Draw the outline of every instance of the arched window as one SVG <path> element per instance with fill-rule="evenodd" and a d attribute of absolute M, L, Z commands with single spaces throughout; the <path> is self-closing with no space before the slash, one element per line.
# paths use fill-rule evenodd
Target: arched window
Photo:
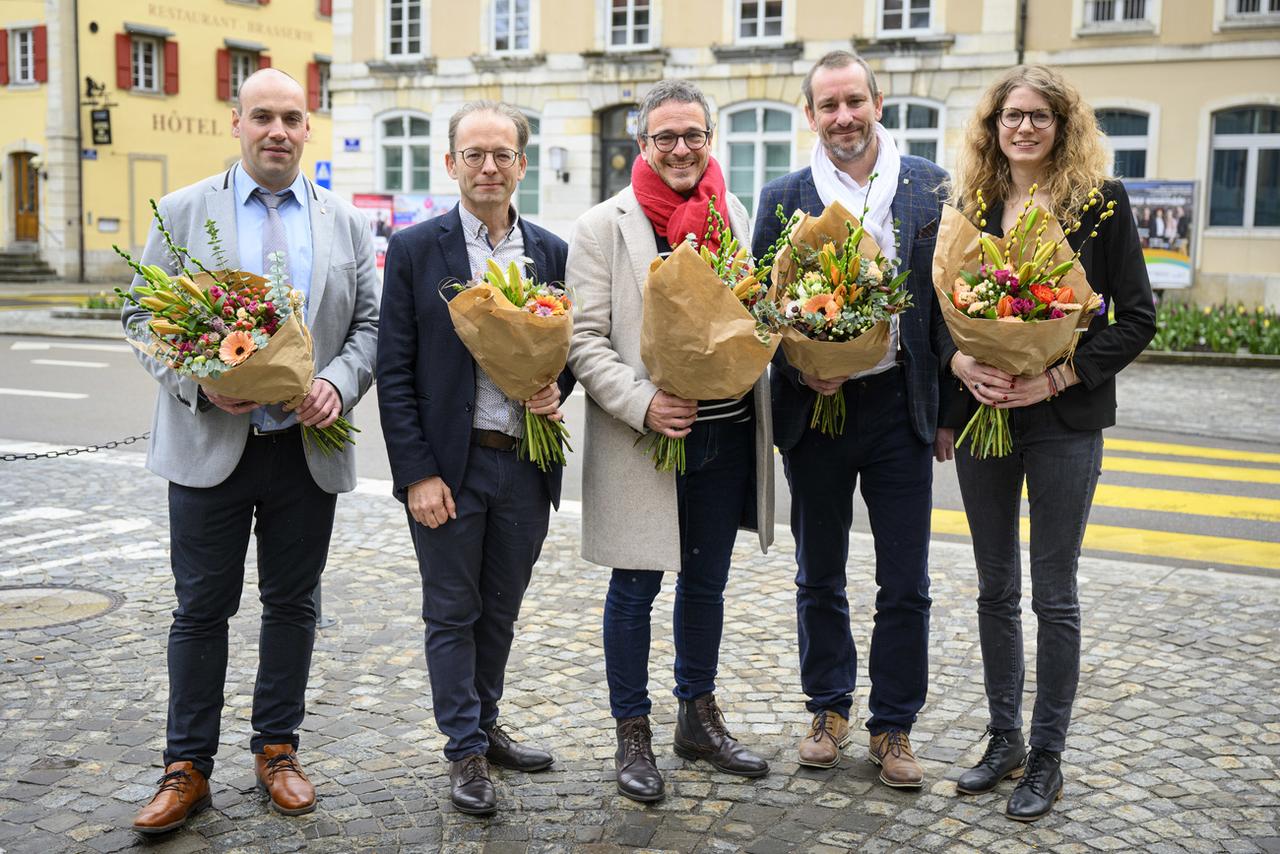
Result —
<path fill-rule="evenodd" d="M 1212 123 L 1212 159 L 1208 222 L 1209 226 L 1270 227 L 1280 226 L 1280 108 L 1265 106 L 1244 106 L 1214 112 Z"/>
<path fill-rule="evenodd" d="M 894 139 L 901 153 L 922 157 L 937 163 L 941 157 L 942 137 L 941 104 L 916 98 L 887 98 L 884 103 L 881 123 Z"/>
<path fill-rule="evenodd" d="M 427 116 L 417 113 L 404 112 L 384 116 L 379 119 L 379 172 L 381 188 L 384 192 L 423 193 L 430 191 L 430 121 Z"/>
<path fill-rule="evenodd" d="M 1144 112 L 1122 109 L 1097 109 L 1096 116 L 1100 128 L 1106 136 L 1109 145 L 1114 154 L 1114 175 L 1124 178 L 1145 178 L 1147 174 L 1148 153 L 1150 145 L 1149 116 Z"/>
<path fill-rule="evenodd" d="M 527 158 L 527 170 L 524 178 L 519 184 L 516 201 L 516 208 L 520 215 L 536 216 L 540 211 L 540 118 L 533 114 L 525 113 L 530 126 L 530 135 L 525 151 Z"/>
<path fill-rule="evenodd" d="M 727 179 L 728 189 L 740 199 L 750 214 L 754 214 L 755 201 L 762 186 L 769 181 L 786 174 L 792 169 L 793 149 L 793 113 L 789 105 L 762 103 L 737 106 L 728 111 L 722 126 L 723 145 L 728 172 Z"/>

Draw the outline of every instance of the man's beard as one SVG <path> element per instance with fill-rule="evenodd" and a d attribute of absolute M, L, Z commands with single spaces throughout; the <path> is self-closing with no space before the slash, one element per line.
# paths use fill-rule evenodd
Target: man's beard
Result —
<path fill-rule="evenodd" d="M 835 143 L 829 135 L 821 135 L 821 140 L 830 158 L 837 162 L 846 163 L 858 160 L 865 154 L 871 145 L 874 138 L 874 130 L 868 126 L 856 141 L 849 143 Z"/>

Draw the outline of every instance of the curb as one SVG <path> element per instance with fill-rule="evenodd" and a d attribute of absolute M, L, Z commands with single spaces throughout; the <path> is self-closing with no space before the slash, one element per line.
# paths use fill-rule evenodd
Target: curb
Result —
<path fill-rule="evenodd" d="M 1197 366 L 1280 369 L 1280 356 L 1245 353 L 1230 353 L 1165 351 L 1147 350 L 1140 354 L 1135 361 L 1144 363 L 1189 366 Z"/>

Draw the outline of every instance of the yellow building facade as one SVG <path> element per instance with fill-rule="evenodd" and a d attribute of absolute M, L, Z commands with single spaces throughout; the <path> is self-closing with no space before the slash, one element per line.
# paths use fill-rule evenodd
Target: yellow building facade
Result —
<path fill-rule="evenodd" d="M 328 86 L 333 28 L 329 0 L 250 0 L 8 0 L 0 5 L 0 27 L 5 33 L 8 75 L 0 79 L 0 151 L 3 155 L 4 206 L 0 207 L 0 236 L 5 246 L 36 250 L 65 280 L 118 281 L 127 271 L 110 247 L 115 243 L 136 253 L 144 244 L 151 217 L 149 201 L 224 168 L 239 158 L 239 142 L 231 137 L 231 115 L 239 80 L 261 67 L 277 67 L 299 80 L 308 90 L 312 131 L 302 168 L 314 178 L 317 163 L 328 163 L 333 139 Z M 40 80 L 24 72 L 28 42 L 42 45 Z"/>
<path fill-rule="evenodd" d="M 1021 60 L 1060 68 L 1098 111 L 1121 173 L 1149 209 L 1139 227 L 1156 255 L 1179 261 L 1187 294 L 1202 302 L 1240 300 L 1280 305 L 1280 5 L 1278 0 L 607 0 L 478 0 L 467 5 L 433 0 L 334 0 L 334 188 L 353 198 L 392 209 L 399 224 L 414 220 L 413 207 L 442 209 L 457 192 L 444 167 L 448 117 L 460 104 L 477 97 L 498 98 L 524 109 L 534 122 L 530 172 L 516 199 L 522 213 L 568 238 L 579 215 L 626 184 L 635 150 L 635 107 L 657 79 L 690 78 L 704 90 L 713 108 L 717 134 L 712 144 L 733 189 L 750 207 L 764 181 L 808 164 L 814 140 L 803 114 L 800 82 L 813 61 L 832 48 L 856 49 L 876 70 L 887 104 L 884 123 L 904 151 L 925 156 L 951 169 L 976 100 L 997 73 Z"/>

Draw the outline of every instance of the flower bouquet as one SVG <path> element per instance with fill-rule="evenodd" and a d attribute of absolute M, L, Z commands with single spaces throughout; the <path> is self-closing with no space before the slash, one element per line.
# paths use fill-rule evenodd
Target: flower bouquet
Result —
<path fill-rule="evenodd" d="M 746 249 L 741 246 L 715 208 L 715 196 L 708 203 L 709 215 L 701 246 L 695 234 L 688 235 L 665 260 L 657 257 L 651 264 L 645 286 L 641 335 L 641 357 L 652 383 L 672 395 L 691 400 L 739 399 L 745 395 L 765 371 L 778 345 L 778 335 L 761 325 L 751 310 L 761 304 L 765 292 Z M 655 432 L 650 435 L 648 450 L 658 471 L 685 471 L 684 440 Z"/>
<path fill-rule="evenodd" d="M 478 364 L 509 399 L 523 402 L 556 380 L 566 364 L 572 330 L 572 304 L 562 288 L 523 277 L 519 264 L 512 262 L 505 273 L 491 258 L 482 280 L 453 286 L 457 293 L 447 304 L 456 333 Z M 531 460 L 543 471 L 566 462 L 565 449 L 572 450 L 564 423 L 533 413 L 526 407 L 524 411 L 524 432 L 516 448 L 521 458 Z"/>
<path fill-rule="evenodd" d="M 903 287 L 910 271 L 898 272 L 866 230 L 839 202 L 832 202 L 819 217 L 804 215 L 792 218 L 779 239 L 784 244 L 776 255 L 773 280 L 776 288 L 769 316 L 782 330 L 782 347 L 789 363 L 802 372 L 825 379 L 844 378 L 873 367 L 883 359 L 889 345 L 889 318 L 912 306 L 911 294 Z M 841 390 L 834 394 L 817 396 L 809 425 L 834 438 L 843 433 L 847 406 Z"/>
<path fill-rule="evenodd" d="M 1079 262 L 1080 250 L 1072 252 L 1065 237 L 1082 227 L 1078 219 L 1064 231 L 1058 222 L 1034 202 L 1035 185 L 1007 237 L 997 238 L 981 233 L 987 206 L 979 193 L 978 224 L 973 224 L 956 209 L 945 206 L 934 259 L 934 283 L 943 315 L 955 344 L 962 353 L 1015 376 L 1033 377 L 1073 354 L 1080 335 L 1096 315 L 1106 312 L 1102 298 L 1091 290 Z M 979 459 L 1004 456 L 1012 450 L 1007 411 L 983 404 L 956 440 L 957 447 L 971 437 L 973 455 Z M 1096 208 L 1098 225 L 1111 217 L 1115 202 L 1103 202 L 1101 193 L 1094 187 L 1080 210 L 1080 217 Z M 1087 237 L 1096 237 L 1096 225 Z"/>
<path fill-rule="evenodd" d="M 112 247 L 146 282 L 128 290 L 114 289 L 120 299 L 151 314 L 145 330 L 130 337 L 130 344 L 184 376 L 192 377 L 208 392 L 265 404 L 283 403 L 293 409 L 308 395 L 315 378 L 313 342 L 302 318 L 303 294 L 290 288 L 283 275 L 283 254 L 271 255 L 272 268 L 267 278 L 231 268 L 222 250 L 215 222 L 208 220 L 205 225 L 219 270 L 213 271 L 174 243 L 153 200 L 156 223 L 179 273 L 174 276 L 158 265 L 142 265 L 118 246 Z M 344 450 L 359 429 L 343 416 L 324 429 L 302 425 L 303 437 L 326 454 Z"/>

